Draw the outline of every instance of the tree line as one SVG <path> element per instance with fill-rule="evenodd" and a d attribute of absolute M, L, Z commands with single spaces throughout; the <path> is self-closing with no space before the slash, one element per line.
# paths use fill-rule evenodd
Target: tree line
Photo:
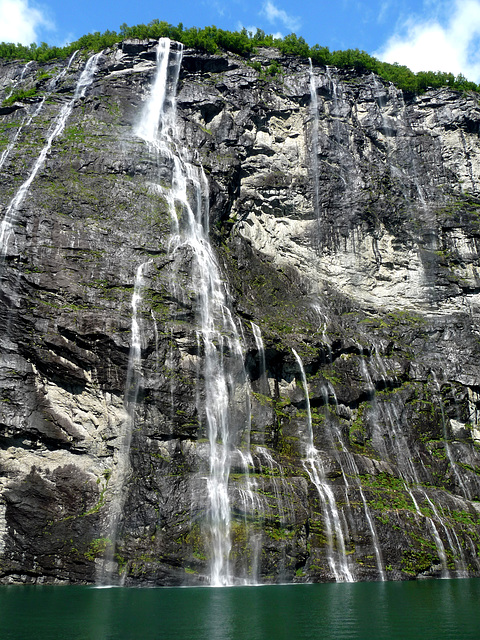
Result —
<path fill-rule="evenodd" d="M 34 43 L 28 46 L 10 43 L 0 43 L 0 58 L 9 60 L 18 59 L 45 62 L 53 59 L 69 57 L 76 49 L 95 52 L 111 46 L 124 39 L 133 38 L 141 39 L 167 37 L 182 43 L 187 47 L 196 48 L 209 53 L 216 53 L 223 50 L 248 57 L 255 53 L 257 47 L 275 47 L 284 54 L 310 58 L 315 64 L 340 68 L 353 68 L 360 72 L 371 72 L 394 84 L 406 92 L 421 94 L 428 88 L 448 87 L 463 91 L 480 91 L 480 86 L 468 80 L 461 74 L 456 76 L 452 73 L 425 71 L 414 73 L 406 66 L 382 62 L 364 51 L 357 49 L 330 51 L 328 47 L 322 47 L 317 44 L 311 48 L 304 39 L 293 33 L 279 39 L 260 30 L 253 33 L 243 29 L 239 31 L 228 31 L 212 26 L 201 28 L 193 27 L 185 29 L 181 23 L 177 27 L 157 19 L 149 23 L 129 26 L 125 23 L 121 25 L 118 33 L 114 31 L 97 32 L 85 35 L 73 42 L 63 47 L 50 46 L 43 42 L 39 45 Z"/>

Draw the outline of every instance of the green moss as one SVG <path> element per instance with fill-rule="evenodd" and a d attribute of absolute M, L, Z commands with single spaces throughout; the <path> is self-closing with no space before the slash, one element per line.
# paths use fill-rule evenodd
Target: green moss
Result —
<path fill-rule="evenodd" d="M 362 402 L 358 406 L 354 420 L 353 420 L 349 429 L 349 441 L 353 444 L 363 446 L 365 443 L 367 432 L 366 434 L 365 421 L 365 412 L 372 407 L 368 402 Z"/>
<path fill-rule="evenodd" d="M 373 509 L 381 512 L 379 516 L 384 517 L 384 512 L 404 510 L 405 511 L 416 512 L 412 499 L 405 486 L 403 480 L 385 473 L 381 473 L 376 476 L 364 475 L 359 476 L 362 486 L 368 489 L 367 500 L 369 506 Z"/>
<path fill-rule="evenodd" d="M 322 370 L 321 374 L 322 374 L 323 378 L 328 381 L 333 385 L 340 385 L 342 381 L 338 374 L 336 372 L 330 371 Z"/>
<path fill-rule="evenodd" d="M 469 471 L 477 475 L 480 475 L 480 467 L 478 466 L 473 466 L 466 463 L 458 462 L 456 462 L 457 465 L 463 469 L 467 471 Z M 466 428 L 470 427 L 471 430 L 471 425 L 468 425 L 468 422 L 465 426 Z"/>
<path fill-rule="evenodd" d="M 266 528 L 265 532 L 266 532 L 269 537 L 277 541 L 293 540 L 295 536 L 295 531 L 291 529 L 281 528 Z"/>
<path fill-rule="evenodd" d="M 446 515 L 455 522 L 472 527 L 476 527 L 480 526 L 480 515 L 478 514 L 473 515 L 473 514 L 467 511 L 461 510 L 450 510 Z"/>
<path fill-rule="evenodd" d="M 112 542 L 109 538 L 105 537 L 101 537 L 93 540 L 92 541 L 87 549 L 84 554 L 84 557 L 88 560 L 93 562 L 96 558 L 101 557 L 105 557 L 107 551 L 111 550 L 112 546 Z"/>
<path fill-rule="evenodd" d="M 395 330 L 401 327 L 417 327 L 426 325 L 426 321 L 422 316 L 408 311 L 397 310 L 389 313 L 383 316 L 367 317 L 359 321 L 360 323 L 387 329 L 395 335 Z"/>
<path fill-rule="evenodd" d="M 20 102 L 37 95 L 37 90 L 34 88 L 27 90 L 19 90 L 12 92 L 8 98 L 4 99 L 1 106 L 8 106 L 13 104 L 16 102 Z"/>
<path fill-rule="evenodd" d="M 206 540 L 198 523 L 194 523 L 189 532 L 177 540 L 178 543 L 187 545 L 191 550 L 193 556 L 200 560 L 206 560 L 207 556 L 207 551 L 205 547 Z"/>
<path fill-rule="evenodd" d="M 402 570 L 411 575 L 417 575 L 427 571 L 434 565 L 440 564 L 438 556 L 427 550 L 408 549 L 404 551 L 401 562 Z"/>
<path fill-rule="evenodd" d="M 54 72 L 43 72 L 40 70 L 38 70 L 36 76 L 37 81 L 40 81 L 52 78 L 54 74 Z"/>
<path fill-rule="evenodd" d="M 190 567 L 184 567 L 185 574 L 186 573 L 191 575 L 195 575 L 199 573 L 198 572 Z"/>
<path fill-rule="evenodd" d="M 103 472 L 102 477 L 97 479 L 97 484 L 102 484 L 99 498 L 96 504 L 82 515 L 85 516 L 91 515 L 98 512 L 105 504 L 106 496 L 105 496 L 111 475 L 111 470 L 108 469 Z"/>

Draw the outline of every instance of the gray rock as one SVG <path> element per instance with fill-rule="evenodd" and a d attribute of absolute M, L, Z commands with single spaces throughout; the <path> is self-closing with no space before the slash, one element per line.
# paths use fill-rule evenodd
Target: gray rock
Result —
<path fill-rule="evenodd" d="M 260 49 L 253 58 L 266 67 L 275 59 L 284 72 L 267 78 L 238 56 L 185 50 L 177 94 L 179 140 L 193 164 L 202 164 L 208 177 L 210 237 L 226 287 L 232 316 L 241 328 L 245 374 L 237 370 L 231 398 L 237 409 L 231 424 L 239 442 L 234 456 L 228 486 L 231 514 L 231 574 L 236 581 L 322 581 L 335 579 L 329 560 L 327 511 L 307 465 L 308 411 L 303 382 L 292 348 L 301 356 L 306 374 L 314 442 L 327 484 L 343 517 L 346 558 L 355 579 L 370 580 L 380 576 L 375 546 L 379 545 L 387 578 L 400 579 L 436 575 L 479 575 L 480 425 L 480 265 L 480 161 L 478 96 L 440 89 L 412 98 L 370 74 L 317 67 L 313 70 L 319 110 L 313 114 L 308 61 Z M 192 256 L 186 252 L 174 260 L 169 249 L 172 229 L 167 203 L 156 185 L 170 185 L 173 167 L 166 161 L 159 172 L 153 153 L 133 132 L 155 72 L 155 41 L 128 41 L 102 54 L 93 84 L 75 106 L 19 208 L 1 266 L 0 305 L 0 583 L 92 583 L 103 573 L 126 584 L 203 584 L 210 578 L 207 484 L 209 449 L 205 424 L 204 354 L 197 337 L 196 294 L 190 275 Z M 29 173 L 63 104 L 71 98 L 84 63 L 79 57 L 52 89 L 38 85 L 50 98 L 43 103 L 18 103 L 0 113 L 1 201 L 4 212 Z M 131 435 L 125 396 L 131 337 L 132 299 L 137 267 L 149 260 L 138 317 L 142 337 L 139 387 Z M 58 74 L 65 61 L 30 66 L 20 82 L 21 63 L 0 63 L 0 101 L 17 79 L 21 88 L 35 86 L 37 71 Z M 264 345 L 264 363 L 252 330 L 251 321 L 260 327 Z"/>

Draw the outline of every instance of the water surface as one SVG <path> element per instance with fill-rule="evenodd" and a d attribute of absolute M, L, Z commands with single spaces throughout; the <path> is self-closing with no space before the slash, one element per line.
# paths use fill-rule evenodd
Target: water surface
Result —
<path fill-rule="evenodd" d="M 34 586 L 0 586 L 0 636 L 1 640 L 231 640 L 300 640 L 309 639 L 328 640 L 355 639 L 362 640 L 391 639 L 480 640 L 480 579 L 410 582 L 299 585 L 221 588 L 169 588 L 147 589 Z"/>

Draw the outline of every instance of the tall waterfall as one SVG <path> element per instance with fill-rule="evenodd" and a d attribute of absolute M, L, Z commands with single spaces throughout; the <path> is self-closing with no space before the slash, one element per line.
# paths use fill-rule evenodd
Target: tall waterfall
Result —
<path fill-rule="evenodd" d="M 305 444 L 306 454 L 304 465 L 306 471 L 317 490 L 322 504 L 328 547 L 328 561 L 332 572 L 337 582 L 353 582 L 354 578 L 349 566 L 346 552 L 344 527 L 332 487 L 328 484 L 319 454 L 314 444 L 311 412 L 306 375 L 302 361 L 298 353 L 292 349 L 299 368 L 304 389 L 307 412 L 307 436 Z"/>
<path fill-rule="evenodd" d="M 225 288 L 217 261 L 208 238 L 208 183 L 200 164 L 192 164 L 187 152 L 180 144 L 180 133 L 176 120 L 176 90 L 182 58 L 182 46 L 177 43 L 172 47 L 169 39 L 161 38 L 157 46 L 155 77 L 135 133 L 146 142 L 161 168 L 171 171 L 170 185 L 156 184 L 154 189 L 166 200 L 172 221 L 172 233 L 170 248 L 174 273 L 172 287 L 178 297 L 186 296 L 185 287 L 180 288 L 176 274 L 189 258 L 191 265 L 189 286 L 195 298 L 196 327 L 204 363 L 199 382 L 204 385 L 204 402 L 199 401 L 198 411 L 209 442 L 208 467 L 206 478 L 207 503 L 204 534 L 210 550 L 210 584 L 218 586 L 231 584 L 234 579 L 230 563 L 231 537 L 231 506 L 228 488 L 232 456 L 247 478 L 242 501 L 246 505 L 256 503 L 251 494 L 253 487 L 248 477 L 249 454 L 243 455 L 239 448 L 249 422 L 248 393 L 241 341 L 235 321 L 227 305 Z"/>
<path fill-rule="evenodd" d="M 64 104 L 57 116 L 44 146 L 41 151 L 29 175 L 19 188 L 7 207 L 4 217 L 0 226 L 0 256 L 5 256 L 16 219 L 17 214 L 27 194 L 30 187 L 38 172 L 43 165 L 54 141 L 64 130 L 67 120 L 73 109 L 76 101 L 84 96 L 86 91 L 93 81 L 97 66 L 98 60 L 102 52 L 90 56 L 80 76 L 75 89 L 74 95 L 71 100 Z M 73 60 L 73 55 L 69 63 Z"/>

